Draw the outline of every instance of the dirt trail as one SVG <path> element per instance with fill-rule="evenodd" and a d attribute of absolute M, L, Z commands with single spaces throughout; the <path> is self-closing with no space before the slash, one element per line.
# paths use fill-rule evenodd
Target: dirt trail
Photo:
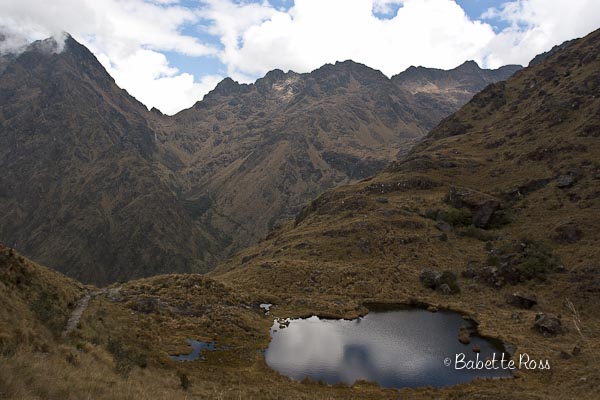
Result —
<path fill-rule="evenodd" d="M 68 320 L 65 328 L 62 334 L 64 338 L 77 328 L 83 314 L 88 307 L 91 299 L 92 298 L 105 293 L 109 292 L 113 292 L 118 294 L 120 287 L 119 288 L 103 289 L 92 292 L 88 292 L 83 296 L 76 302 L 75 307 Z"/>
<path fill-rule="evenodd" d="M 84 312 L 87 308 L 89 304 L 92 294 L 88 292 L 82 297 L 78 300 L 73 311 L 70 316 L 67 323 L 62 335 L 65 337 L 74 330 L 77 326 Z"/>

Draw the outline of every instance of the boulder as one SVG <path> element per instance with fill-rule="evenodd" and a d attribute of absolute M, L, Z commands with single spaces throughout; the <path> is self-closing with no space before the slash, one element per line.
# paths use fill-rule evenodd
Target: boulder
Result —
<path fill-rule="evenodd" d="M 577 181 L 579 177 L 579 173 L 576 171 L 569 171 L 567 174 L 561 175 L 556 179 L 556 186 L 559 188 L 564 189 L 572 187 Z"/>
<path fill-rule="evenodd" d="M 496 200 L 487 200 L 479 205 L 473 212 L 473 217 L 472 221 L 473 225 L 479 228 L 485 228 L 488 224 L 494 212 L 499 209 L 500 203 Z"/>
<path fill-rule="evenodd" d="M 448 284 L 444 283 L 439 286 L 438 286 L 437 290 L 441 293 L 445 295 L 450 295 L 454 293 L 450 286 Z"/>
<path fill-rule="evenodd" d="M 465 344 L 469 344 L 471 340 L 470 339 L 471 333 L 469 329 L 465 327 L 461 327 L 459 331 L 458 339 L 460 343 Z"/>
<path fill-rule="evenodd" d="M 575 222 L 566 222 L 559 225 L 555 229 L 555 234 L 553 238 L 556 242 L 564 244 L 572 244 L 578 242 L 582 238 L 583 234 Z"/>
<path fill-rule="evenodd" d="M 481 228 L 485 228 L 488 224 L 495 211 L 499 209 L 501 204 L 499 200 L 494 197 L 474 190 L 452 186 L 449 190 L 448 194 L 446 198 L 447 203 L 456 208 L 460 208 L 467 207 L 472 213 L 472 222 L 474 226 Z"/>
<path fill-rule="evenodd" d="M 440 272 L 435 270 L 425 269 L 421 273 L 419 278 L 423 286 L 436 290 L 443 294 L 447 295 L 460 292 L 460 289 L 456 281 L 457 277 L 455 273 L 451 271 L 446 271 Z"/>
<path fill-rule="evenodd" d="M 434 270 L 424 269 L 421 273 L 419 278 L 423 286 L 428 287 L 426 288 L 434 289 L 436 288 L 438 279 L 441 274 L 437 271 Z"/>
<path fill-rule="evenodd" d="M 507 303 L 516 307 L 524 309 L 529 309 L 538 303 L 537 302 L 534 297 L 535 296 L 526 295 L 519 293 L 513 293 L 507 297 Z"/>
<path fill-rule="evenodd" d="M 497 288 L 502 287 L 505 283 L 499 272 L 497 267 L 491 266 L 485 266 L 481 268 L 476 272 L 475 280 Z"/>
<path fill-rule="evenodd" d="M 523 197 L 535 191 L 539 190 L 543 188 L 551 182 L 551 178 L 545 178 L 539 179 L 529 181 L 521 186 L 509 190 L 506 194 L 509 198 L 515 199 Z"/>
<path fill-rule="evenodd" d="M 438 221 L 435 225 L 435 227 L 439 230 L 443 232 L 452 232 L 453 230 L 453 229 L 452 225 L 451 225 L 445 221 Z"/>
<path fill-rule="evenodd" d="M 536 315 L 534 322 L 534 327 L 541 333 L 545 336 L 550 336 L 558 334 L 562 332 L 562 326 L 560 318 L 553 314 L 548 314 L 541 312 Z"/>

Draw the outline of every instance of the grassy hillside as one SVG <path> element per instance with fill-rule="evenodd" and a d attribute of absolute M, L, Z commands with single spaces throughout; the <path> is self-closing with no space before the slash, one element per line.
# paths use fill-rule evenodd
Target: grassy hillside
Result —
<path fill-rule="evenodd" d="M 291 315 L 312 313 L 348 316 L 361 312 L 364 301 L 399 302 L 421 301 L 465 311 L 479 320 L 483 331 L 517 346 L 517 351 L 552 360 L 552 372 L 521 372 L 519 379 L 504 385 L 524 399 L 538 392 L 560 398 L 570 391 L 584 397 L 597 391 L 598 374 L 593 365 L 599 354 L 598 330 L 600 321 L 595 311 L 600 293 L 598 265 L 600 224 L 599 201 L 600 157 L 600 100 L 597 95 L 600 83 L 600 32 L 596 32 L 552 54 L 545 62 L 518 72 L 513 78 L 486 88 L 457 113 L 443 121 L 410 154 L 372 178 L 322 194 L 298 216 L 295 222 L 271 234 L 265 241 L 229 260 L 213 274 L 214 278 L 270 300 Z M 457 278 L 459 293 L 449 294 L 423 286 L 419 278 L 424 270 L 451 271 Z M 541 311 L 562 316 L 563 333 L 548 339 L 532 328 L 536 313 Z M 536 308 L 524 311 L 507 303 L 506 298 L 516 291 L 537 297 Z M 575 346 L 585 349 L 580 356 L 562 360 L 561 352 L 570 353 Z"/>

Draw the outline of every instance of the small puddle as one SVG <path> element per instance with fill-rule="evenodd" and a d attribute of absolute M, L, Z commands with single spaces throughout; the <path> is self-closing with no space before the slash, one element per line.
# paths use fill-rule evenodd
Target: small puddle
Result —
<path fill-rule="evenodd" d="M 443 387 L 468 382 L 478 378 L 510 377 L 513 373 L 507 369 L 455 369 L 456 356 L 464 353 L 464 361 L 491 358 L 501 359 L 504 349 L 500 343 L 477 336 L 471 336 L 469 345 L 458 341 L 459 330 L 470 325 L 460 314 L 448 311 L 431 312 L 418 309 L 403 310 L 370 312 L 364 317 L 353 320 L 329 320 L 316 317 L 275 322 L 271 330 L 272 339 L 265 353 L 266 362 L 270 367 L 291 378 L 298 381 L 308 377 L 317 381 L 321 380 L 330 384 L 342 382 L 351 384 L 360 379 L 373 381 L 386 388 L 420 387 L 424 386 Z"/>
<path fill-rule="evenodd" d="M 268 303 L 261 303 L 259 306 L 263 311 L 266 314 L 264 315 L 269 315 L 270 311 L 270 309 L 272 306 L 272 304 Z"/>
<path fill-rule="evenodd" d="M 203 360 L 205 359 L 202 354 L 205 350 L 208 351 L 213 351 L 217 350 L 215 341 L 207 342 L 198 341 L 190 339 L 185 340 L 190 344 L 192 348 L 192 352 L 188 354 L 175 355 L 171 355 L 172 360 L 177 361 L 188 361 Z"/>

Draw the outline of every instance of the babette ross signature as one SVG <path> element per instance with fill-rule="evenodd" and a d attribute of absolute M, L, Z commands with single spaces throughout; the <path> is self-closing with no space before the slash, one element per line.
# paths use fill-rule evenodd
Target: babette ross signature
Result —
<path fill-rule="evenodd" d="M 532 370 L 536 369 L 541 370 L 548 370 L 551 368 L 548 360 L 540 360 L 532 359 L 526 352 L 519 355 L 518 360 L 514 360 L 506 357 L 506 353 L 501 353 L 500 357 L 494 352 L 491 357 L 481 359 L 478 352 L 475 359 L 466 359 L 466 355 L 463 353 L 456 353 L 454 361 L 450 358 L 444 359 L 444 365 L 448 367 L 454 365 L 454 370 L 497 370 L 502 369 L 506 370 L 521 369 Z"/>

